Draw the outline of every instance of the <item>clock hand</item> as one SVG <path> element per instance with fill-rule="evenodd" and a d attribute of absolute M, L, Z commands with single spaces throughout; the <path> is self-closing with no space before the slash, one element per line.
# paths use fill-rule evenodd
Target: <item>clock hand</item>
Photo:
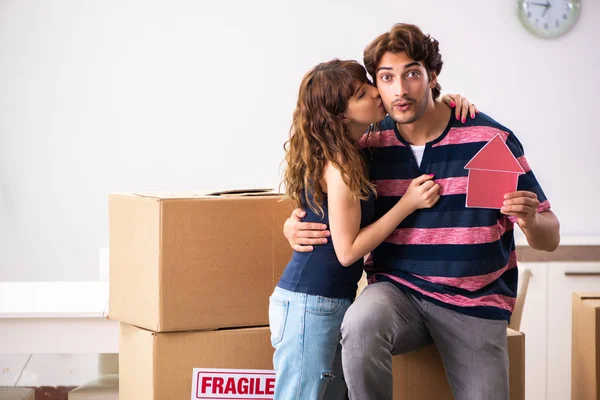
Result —
<path fill-rule="evenodd" d="M 542 17 L 544 17 L 548 11 L 551 6 L 551 4 L 548 0 L 545 6 L 546 7 L 542 14 Z"/>
<path fill-rule="evenodd" d="M 529 2 L 528 5 L 530 5 L 543 6 L 547 8 L 549 7 L 549 3 L 543 3 Z"/>

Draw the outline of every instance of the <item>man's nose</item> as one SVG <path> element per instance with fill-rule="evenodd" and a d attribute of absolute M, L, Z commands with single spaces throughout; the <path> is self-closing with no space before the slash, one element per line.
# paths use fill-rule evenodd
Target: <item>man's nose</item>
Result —
<path fill-rule="evenodd" d="M 404 94 L 404 89 L 402 83 L 400 79 L 396 79 L 391 85 L 392 93 L 394 96 L 402 97 Z"/>

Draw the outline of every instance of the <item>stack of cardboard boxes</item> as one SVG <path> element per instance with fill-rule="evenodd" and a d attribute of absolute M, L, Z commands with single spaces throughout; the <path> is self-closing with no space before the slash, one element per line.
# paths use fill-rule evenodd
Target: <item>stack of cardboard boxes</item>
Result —
<path fill-rule="evenodd" d="M 282 234 L 282 227 L 291 210 L 289 202 L 282 202 L 280 196 L 257 192 L 249 196 L 232 193 L 216 195 L 150 194 L 116 194 L 109 197 L 110 231 L 110 318 L 121 322 L 119 363 L 120 379 L 119 399 L 124 400 L 168 400 L 191 399 L 194 368 L 272 370 L 272 350 L 268 325 L 268 299 L 291 255 L 291 249 Z M 240 391 L 260 393 L 272 391 L 272 381 L 239 386 Z M 227 387 L 205 381 L 206 390 L 217 395 Z"/>
<path fill-rule="evenodd" d="M 266 398 L 273 389 L 274 378 L 258 379 L 266 370 L 272 370 L 272 350 L 268 325 L 268 299 L 291 255 L 291 249 L 282 234 L 282 226 L 293 208 L 279 196 L 259 192 L 249 196 L 233 193 L 216 195 L 148 194 L 114 194 L 109 199 L 110 225 L 110 318 L 121 322 L 119 365 L 120 377 L 119 400 L 179 400 L 211 398 Z M 429 400 L 446 400 L 452 397 L 443 366 L 434 345 L 407 355 L 394 357 L 394 399 Z M 524 396 L 524 336 L 513 331 L 509 336 L 511 400 L 522 400 Z M 219 369 L 257 370 L 257 378 L 229 379 L 224 375 L 218 376 Z M 194 368 L 209 369 L 201 378 Z"/>

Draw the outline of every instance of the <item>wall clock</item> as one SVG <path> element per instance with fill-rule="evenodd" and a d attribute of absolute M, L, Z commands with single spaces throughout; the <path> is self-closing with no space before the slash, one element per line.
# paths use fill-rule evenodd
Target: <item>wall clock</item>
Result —
<path fill-rule="evenodd" d="M 529 32 L 539 37 L 546 38 L 552 38 L 557 37 L 567 32 L 574 26 L 578 19 L 581 12 L 581 4 L 580 0 L 518 0 L 518 14 L 520 21 Z"/>

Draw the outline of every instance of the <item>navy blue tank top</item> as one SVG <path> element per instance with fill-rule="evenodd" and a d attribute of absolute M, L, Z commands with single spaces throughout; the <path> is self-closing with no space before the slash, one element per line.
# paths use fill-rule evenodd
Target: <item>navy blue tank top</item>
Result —
<path fill-rule="evenodd" d="M 354 299 L 357 291 L 357 283 L 361 278 L 363 267 L 363 257 L 350 266 L 344 267 L 338 260 L 330 236 L 327 243 L 322 245 L 315 245 L 313 251 L 305 253 L 294 252 L 277 285 L 279 287 L 291 291 L 333 298 L 347 298 Z M 372 223 L 374 216 L 374 196 L 370 196 L 368 200 L 361 202 L 361 228 Z M 329 227 L 329 220 L 326 196 L 323 203 L 324 218 L 322 218 L 306 205 L 302 205 L 307 215 L 303 218 L 303 222 L 316 222 L 325 224 Z"/>

